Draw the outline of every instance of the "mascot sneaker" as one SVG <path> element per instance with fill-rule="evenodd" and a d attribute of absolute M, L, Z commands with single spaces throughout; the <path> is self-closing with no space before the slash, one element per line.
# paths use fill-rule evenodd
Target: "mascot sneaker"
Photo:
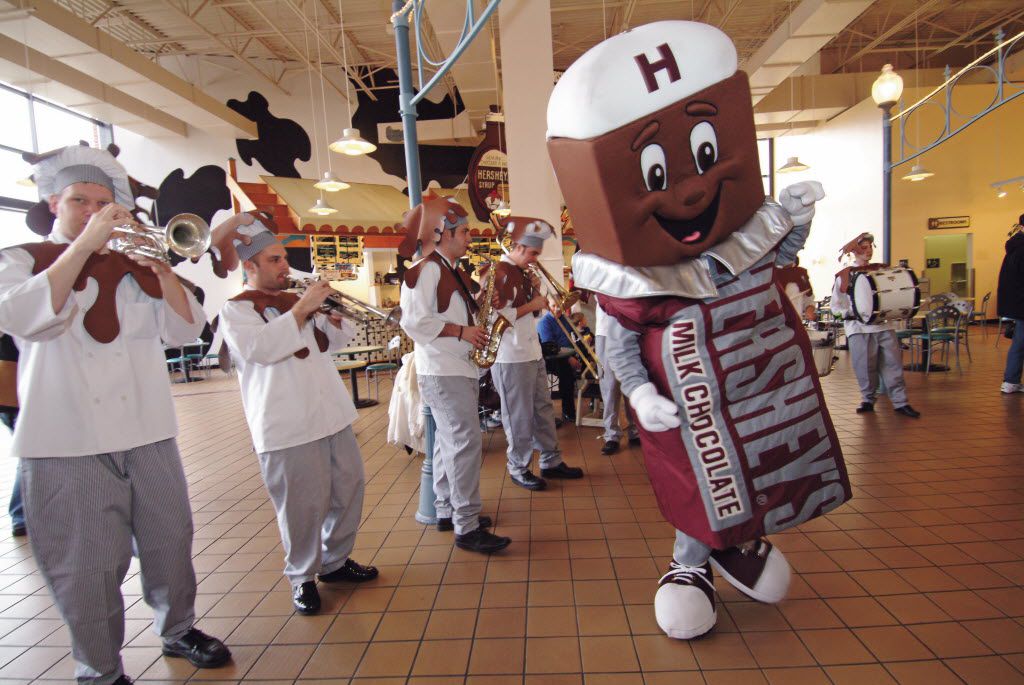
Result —
<path fill-rule="evenodd" d="M 790 566 L 781 552 L 765 539 L 759 539 L 750 544 L 711 551 L 710 563 L 718 573 L 741 592 L 754 600 L 766 603 L 777 603 L 784 599 L 787 593 L 791 574 Z"/>
<path fill-rule="evenodd" d="M 654 603 L 657 624 L 669 637 L 677 639 L 690 639 L 702 636 L 713 628 L 717 619 L 712 571 L 708 562 L 701 566 L 685 566 L 674 561 L 670 563 L 669 570 L 660 580 Z"/>

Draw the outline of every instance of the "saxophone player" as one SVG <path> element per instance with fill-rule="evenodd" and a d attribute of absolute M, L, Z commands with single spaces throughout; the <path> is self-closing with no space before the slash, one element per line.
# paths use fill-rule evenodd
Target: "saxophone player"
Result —
<path fill-rule="evenodd" d="M 548 308 L 547 298 L 540 292 L 540 279 L 530 267 L 537 263 L 545 240 L 554 236 L 553 227 L 543 220 L 529 217 L 509 216 L 503 222 L 503 226 L 510 235 L 513 246 L 495 268 L 496 290 L 502 315 L 514 323 L 505 333 L 497 352 L 497 361 L 492 370 L 495 387 L 501 398 L 502 421 L 507 439 L 507 466 L 512 482 L 528 490 L 544 490 L 547 485 L 545 478 L 564 479 L 577 479 L 583 476 L 582 468 L 568 466 L 563 460 L 556 435 L 555 421 L 547 379 L 547 374 L 535 321 L 539 313 Z M 534 448 L 540 451 L 540 478 L 529 469 Z"/>
<path fill-rule="evenodd" d="M 422 257 L 405 272 L 400 298 L 403 314 L 401 326 L 415 344 L 415 361 L 422 401 L 431 409 L 436 426 L 433 472 L 438 530 L 455 530 L 455 546 L 474 552 L 489 553 L 506 548 L 512 540 L 489 533 L 490 517 L 481 516 L 480 477 L 482 443 L 477 414 L 478 396 L 478 370 L 469 358 L 474 349 L 482 349 L 487 343 L 487 333 L 475 324 L 474 314 L 477 308 L 473 293 L 477 286 L 457 262 L 468 251 L 470 236 L 466 210 L 455 201 L 440 197 L 429 197 L 408 212 L 402 220 L 407 233 L 399 251 L 404 258 Z"/>

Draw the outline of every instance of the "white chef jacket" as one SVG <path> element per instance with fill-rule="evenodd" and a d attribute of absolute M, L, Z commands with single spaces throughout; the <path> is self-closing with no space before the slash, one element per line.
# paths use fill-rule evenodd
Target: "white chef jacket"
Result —
<path fill-rule="evenodd" d="M 60 312 L 53 312 L 49 279 L 45 272 L 32 276 L 34 259 L 26 250 L 11 248 L 0 252 L 0 329 L 13 336 L 20 352 L 18 371 L 19 416 L 14 433 L 11 455 L 19 458 L 72 457 L 123 451 L 177 436 L 177 426 L 163 344 L 176 347 L 195 340 L 201 333 L 206 321 L 202 308 L 191 293 L 185 290 L 194 323 L 188 323 L 163 300 L 148 296 L 129 274 L 118 285 L 114 297 L 121 331 L 109 344 L 96 341 L 84 328 L 84 316 L 99 294 L 96 279 L 89 279 L 83 291 L 72 291 Z M 54 242 L 69 242 L 61 236 L 52 235 Z"/>
<path fill-rule="evenodd" d="M 536 326 L 537 318 L 532 312 L 516 319 L 516 307 L 510 305 L 499 312 L 512 324 L 505 332 L 499 345 L 496 357 L 497 363 L 519 363 L 540 360 L 542 356 L 540 341 Z M 514 267 L 519 268 L 507 255 L 502 257 L 501 261 Z"/>
<path fill-rule="evenodd" d="M 595 302 L 595 323 L 594 332 L 595 336 L 607 336 L 609 327 L 609 319 L 607 314 L 603 310 L 600 303 Z"/>
<path fill-rule="evenodd" d="M 403 282 L 400 293 L 400 302 L 403 312 L 401 326 L 406 333 L 415 343 L 415 361 L 418 375 L 478 377 L 478 368 L 470 360 L 469 356 L 473 349 L 472 345 L 455 337 L 438 337 L 446 322 L 467 327 L 476 324 L 469 319 L 461 290 L 457 288 L 453 294 L 446 312 L 438 312 L 437 297 L 437 288 L 440 278 L 440 267 L 431 260 L 422 266 L 415 288 L 409 288 Z M 446 264 L 451 264 L 444 256 L 437 253 Z"/>
<path fill-rule="evenodd" d="M 260 453 L 285 449 L 308 443 L 334 434 L 351 425 L 357 419 L 357 412 L 330 353 L 346 346 L 356 333 L 350 323 L 343 320 L 341 329 L 332 325 L 325 315 L 318 313 L 300 329 L 291 313 L 280 314 L 270 306 L 263 313 L 270 322 L 265 322 L 250 301 L 227 301 L 220 314 L 220 326 L 239 373 L 243 406 L 256 451 Z M 314 334 L 314 325 L 328 336 L 328 351 L 320 352 Z M 300 360 L 294 353 L 306 347 L 310 353 Z"/>
<path fill-rule="evenodd" d="M 897 326 L 896 322 L 888 321 L 871 324 L 866 324 L 854 318 L 844 320 L 844 329 L 847 336 L 863 333 L 872 333 L 890 330 L 895 330 Z M 836 278 L 834 285 L 830 307 L 834 313 L 841 316 L 853 316 L 852 301 L 847 293 L 840 288 L 840 279 Z"/>

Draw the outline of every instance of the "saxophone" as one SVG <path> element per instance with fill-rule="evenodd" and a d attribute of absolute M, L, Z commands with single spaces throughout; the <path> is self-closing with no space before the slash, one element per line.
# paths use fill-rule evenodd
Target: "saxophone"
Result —
<path fill-rule="evenodd" d="M 495 363 L 498 348 L 503 334 L 512 324 L 501 314 L 493 310 L 492 303 L 496 280 L 496 270 L 500 255 L 492 260 L 488 276 L 488 284 L 482 301 L 477 312 L 475 325 L 483 330 L 487 331 L 488 336 L 486 345 L 481 349 L 474 348 L 469 356 L 471 361 L 480 368 L 485 369 L 489 368 Z"/>

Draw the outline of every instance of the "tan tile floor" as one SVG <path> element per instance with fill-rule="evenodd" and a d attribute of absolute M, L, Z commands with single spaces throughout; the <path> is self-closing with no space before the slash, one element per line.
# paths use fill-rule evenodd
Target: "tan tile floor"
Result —
<path fill-rule="evenodd" d="M 225 377 L 175 389 L 196 529 L 194 548 L 200 627 L 227 640 L 236 657 L 229 668 L 203 672 L 160 656 L 134 566 L 124 586 L 128 624 L 124 656 L 128 674 L 146 682 L 397 682 L 679 684 L 1024 683 L 1024 395 L 1002 397 L 998 391 L 1006 345 L 995 351 L 991 337 L 975 337 L 975 361 L 961 374 L 907 374 L 911 402 L 925 414 L 918 422 L 894 415 L 885 399 L 874 416 L 854 415 L 857 393 L 845 354 L 824 386 L 855 487 L 855 499 L 833 514 L 776 537 L 796 571 L 789 600 L 775 607 L 748 602 L 721 580 L 718 629 L 705 639 L 688 643 L 669 640 L 656 627 L 651 606 L 655 582 L 671 551 L 672 529 L 661 519 L 637 449 L 603 458 L 596 429 L 563 428 L 559 435 L 568 462 L 586 467 L 587 478 L 533 494 L 513 486 L 505 475 L 502 432 L 487 434 L 482 484 L 484 511 L 496 516 L 497 532 L 515 540 L 506 552 L 487 558 L 453 549 L 451 534 L 425 529 L 414 521 L 421 461 L 385 443 L 386 406 L 362 411 L 356 427 L 368 474 L 364 518 L 354 558 L 380 566 L 380 580 L 360 587 L 323 587 L 324 613 L 315 617 L 294 616 L 284 581 L 278 531 L 251 450 L 235 381 Z M 0 684 L 69 680 L 72 669 L 66 633 L 21 538 L 0 541 Z M 11 466 L 5 466 L 3 483 L 10 484 Z"/>

